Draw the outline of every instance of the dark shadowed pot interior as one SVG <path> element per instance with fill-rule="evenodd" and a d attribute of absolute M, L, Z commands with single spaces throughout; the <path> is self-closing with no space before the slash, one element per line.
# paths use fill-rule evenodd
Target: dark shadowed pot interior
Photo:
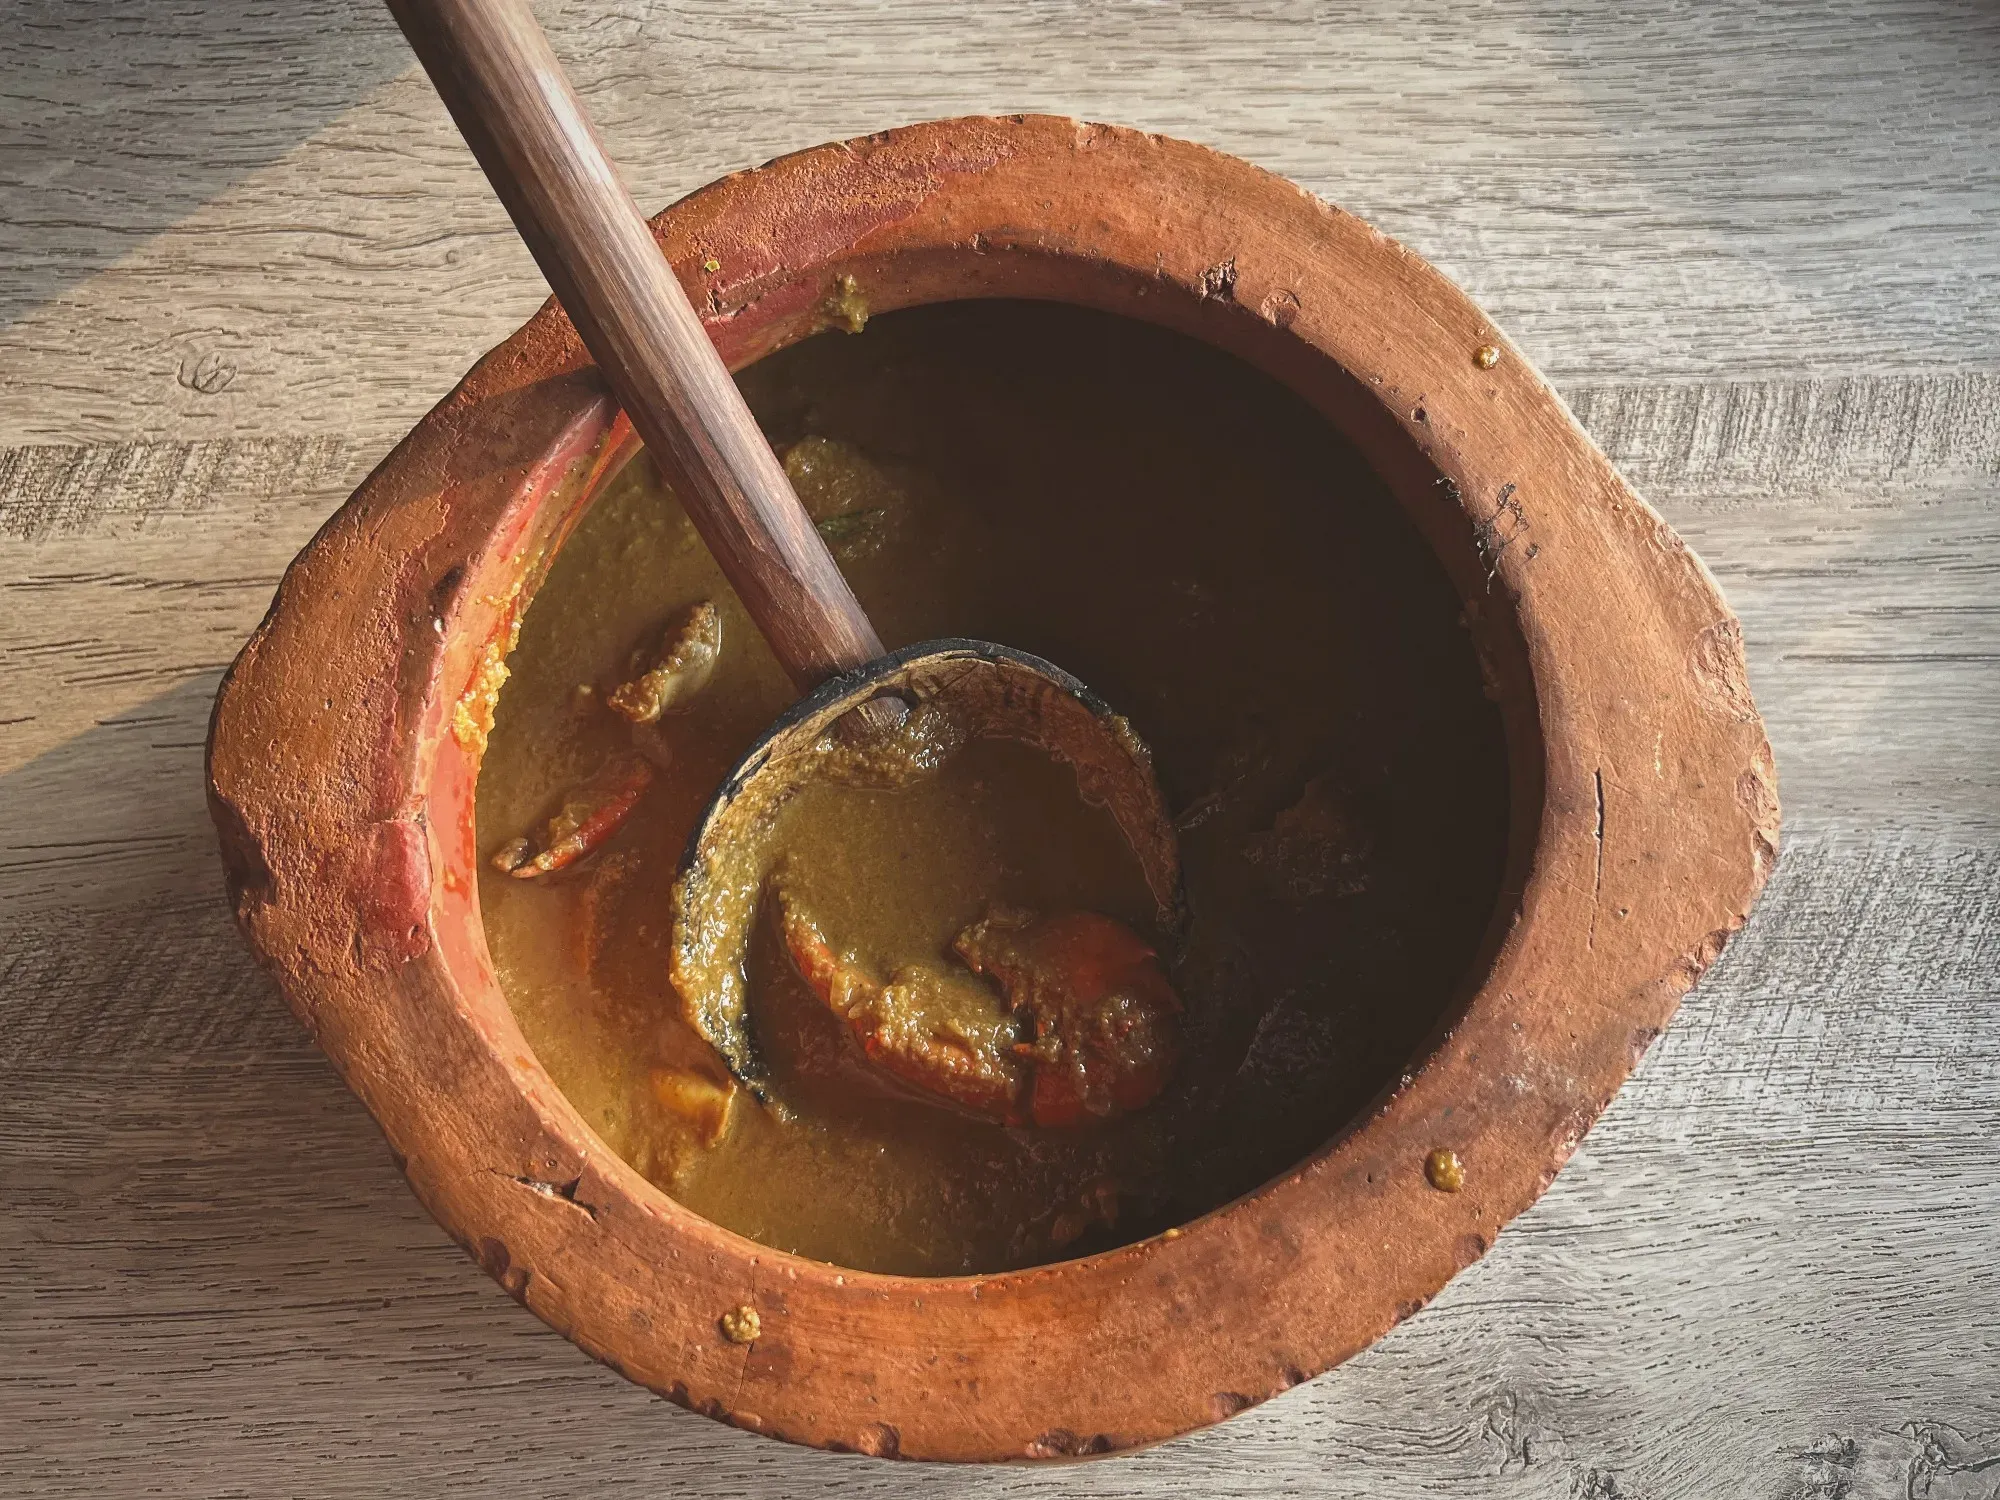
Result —
<path fill-rule="evenodd" d="M 700 1043 L 676 1024 L 660 910 L 694 822 L 717 783 L 792 694 L 650 462 L 606 477 L 525 613 L 480 776 L 481 852 L 537 826 L 592 767 L 630 752 L 631 727 L 601 704 L 634 642 L 697 600 L 721 600 L 726 668 L 695 708 L 643 733 L 665 769 L 597 863 L 568 879 L 525 882 L 482 869 L 482 919 L 498 973 L 537 1056 L 609 1146 L 688 1207 L 763 1243 L 850 1268 L 926 1274 L 1001 1270 L 1145 1239 L 1245 1193 L 1317 1149 L 1391 1082 L 1476 981 L 1485 939 L 1519 894 L 1505 887 L 1510 762 L 1478 604 L 1471 612 L 1386 485 L 1329 422 L 1280 383 L 1210 346 L 1148 324 L 1062 304 L 994 301 L 908 308 L 765 357 L 741 377 L 761 422 L 830 518 L 836 553 L 891 647 L 950 635 L 1002 640 L 1072 666 L 1134 719 L 1177 811 L 1196 930 L 1180 944 L 1188 1040 L 1176 1080 L 1144 1116 L 1085 1130 L 1013 1130 L 870 1091 L 836 1061 L 843 1028 L 793 982 L 772 941 L 752 953 L 767 1051 L 787 1065 L 789 1120 L 737 1096 L 722 1140 L 703 1144 L 715 1107 L 681 1059 Z M 909 859 L 918 831 L 884 803 L 885 828 L 849 855 L 864 877 Z M 951 924 L 972 921 L 989 895 L 982 890 Z M 1065 1208 L 1094 1193 L 1094 1217 Z"/>

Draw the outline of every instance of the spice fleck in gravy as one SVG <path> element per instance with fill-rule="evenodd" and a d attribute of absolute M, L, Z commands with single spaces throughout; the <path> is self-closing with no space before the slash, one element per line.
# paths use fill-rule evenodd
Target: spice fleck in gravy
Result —
<path fill-rule="evenodd" d="M 1148 325 L 1056 305 L 998 302 L 914 308 L 814 338 L 746 370 L 740 383 L 847 576 L 890 647 L 951 635 L 1001 641 L 1063 664 L 1119 708 L 1148 743 L 1179 828 L 1188 919 L 1169 932 L 1110 816 L 1079 799 L 1073 771 L 1034 747 L 917 724 L 916 774 L 871 774 L 865 762 L 807 782 L 767 828 L 742 980 L 759 1072 L 746 1086 L 688 1022 L 672 981 L 671 885 L 689 834 L 734 761 L 795 696 L 677 504 L 643 457 L 610 483 L 567 542 L 522 622 L 484 757 L 477 797 L 485 930 L 503 988 L 542 1063 L 605 1142 L 670 1195 L 719 1224 L 777 1248 L 858 1269 L 936 1275 L 1007 1269 L 1087 1253 L 1171 1229 L 1297 1164 L 1400 1072 L 1461 990 L 1499 897 L 1508 813 L 1505 743 L 1452 587 L 1387 491 L 1339 434 L 1290 392 L 1227 355 Z"/>

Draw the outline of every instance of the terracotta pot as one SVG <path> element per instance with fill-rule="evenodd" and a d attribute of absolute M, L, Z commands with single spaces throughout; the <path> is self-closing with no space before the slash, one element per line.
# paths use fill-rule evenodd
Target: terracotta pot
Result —
<path fill-rule="evenodd" d="M 210 746 L 210 796 L 240 922 L 305 1024 L 372 1112 L 423 1204 L 514 1297 L 602 1362 L 680 1403 L 751 1430 L 828 1448 L 946 1460 L 1058 1458 L 1131 1449 L 1222 1419 L 1344 1360 L 1418 1309 L 1540 1194 L 1747 910 L 1773 863 L 1778 821 L 1771 756 L 1747 687 L 1738 627 L 1699 561 L 1620 480 L 1550 390 L 1467 299 L 1421 260 L 1358 221 L 1247 165 L 1188 144 L 1052 118 L 938 122 L 794 156 L 707 187 L 653 222 L 729 362 L 738 367 L 817 330 L 838 277 L 852 275 L 875 310 L 959 298 L 1015 295 L 1079 303 L 1166 325 L 1231 350 L 1294 387 L 1354 441 L 1395 491 L 1476 611 L 1509 726 L 1514 822 L 1510 892 L 1462 1008 L 1371 1111 L 1291 1173 L 1177 1231 L 1105 1254 L 1016 1273 L 929 1280 L 856 1273 L 778 1253 L 718 1228 L 663 1196 L 595 1138 L 531 1054 L 492 975 L 477 907 L 472 799 L 478 739 L 452 730 L 585 497 L 615 412 L 555 305 L 486 357 L 388 458 L 294 564 L 219 696 Z M 1434 1187 L 1424 1164 L 1440 1148 L 1463 1163 L 1462 1191 Z"/>

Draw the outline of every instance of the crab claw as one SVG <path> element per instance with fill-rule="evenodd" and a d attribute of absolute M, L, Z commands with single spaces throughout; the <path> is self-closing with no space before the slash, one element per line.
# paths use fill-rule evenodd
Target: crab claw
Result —
<path fill-rule="evenodd" d="M 1034 1039 L 1017 1044 L 1015 1052 L 1033 1068 L 1025 1114 L 1036 1126 L 1073 1126 L 1134 1111 L 1151 1102 L 1165 1085 L 1177 1055 L 1179 1001 L 1149 945 L 1117 920 L 1088 911 L 1044 917 L 997 907 L 959 935 L 954 948 L 975 973 L 993 975 L 1006 990 L 1011 1009 L 1032 1019 Z"/>
<path fill-rule="evenodd" d="M 529 879 L 544 876 L 571 866 L 596 851 L 622 827 L 653 780 L 652 766 L 637 756 L 619 756 L 605 766 L 583 786 L 567 796 L 559 813 L 546 824 L 542 848 L 537 852 L 528 838 L 518 838 L 503 846 L 493 857 L 494 867 L 516 878 Z"/>
<path fill-rule="evenodd" d="M 820 1000 L 849 1027 L 868 1059 L 903 1085 L 934 1102 L 944 1102 L 970 1114 L 1002 1122 L 1016 1120 L 1026 1070 L 1013 1051 L 1019 1028 L 997 995 L 973 977 L 922 964 L 904 965 L 885 984 L 852 955 L 838 954 L 817 924 L 778 883 L 773 890 L 782 936 L 795 968 Z"/>
<path fill-rule="evenodd" d="M 617 687 L 606 699 L 611 709 L 637 726 L 654 723 L 665 713 L 682 711 L 709 683 L 718 661 L 722 643 L 721 615 L 713 602 L 701 601 L 680 612 L 663 630 L 656 651 L 635 654 L 632 665 L 635 676 Z"/>

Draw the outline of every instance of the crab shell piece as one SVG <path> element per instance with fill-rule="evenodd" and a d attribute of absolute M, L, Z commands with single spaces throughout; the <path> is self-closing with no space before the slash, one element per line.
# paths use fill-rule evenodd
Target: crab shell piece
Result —
<path fill-rule="evenodd" d="M 784 944 L 797 970 L 814 994 L 847 1024 L 869 1060 L 914 1092 L 998 1122 L 1014 1119 L 1026 1074 L 1011 1049 L 1013 1029 L 1003 1005 L 978 980 L 922 965 L 901 969 L 885 984 L 854 959 L 837 953 L 817 924 L 777 887 L 773 893 Z"/>
<path fill-rule="evenodd" d="M 815 921 L 775 879 L 769 888 L 777 924 L 795 969 L 820 1001 L 847 1024 L 868 1060 L 916 1095 L 999 1123 L 1059 1128 L 1079 1126 L 1146 1107 L 1164 1087 L 1176 1059 L 1179 1001 L 1149 946 L 1123 924 L 1094 912 L 1070 912 L 1046 918 L 999 908 L 961 933 L 953 946 L 972 973 L 922 964 L 905 965 L 885 983 L 852 955 L 839 954 Z M 1006 992 L 1002 999 L 976 975 L 990 975 Z M 1022 1021 L 1032 1028 L 1031 1040 L 1017 1039 Z"/>
<path fill-rule="evenodd" d="M 606 699 L 609 708 L 635 725 L 653 724 L 665 713 L 684 712 L 711 680 L 722 649 L 721 613 L 711 601 L 700 601 L 677 614 L 667 625 L 649 662 L 642 657 L 633 664 L 636 675 L 613 690 Z"/>
<path fill-rule="evenodd" d="M 595 853 L 619 831 L 630 817 L 654 779 L 653 765 L 638 755 L 620 755 L 605 766 L 582 787 L 567 796 L 561 809 L 546 825 L 543 848 L 535 852 L 526 837 L 512 840 L 494 854 L 495 867 L 517 879 L 536 879 L 570 867 Z"/>
<path fill-rule="evenodd" d="M 1017 1045 L 1016 1051 L 1032 1068 L 1025 1114 L 1034 1124 L 1046 1127 L 1076 1126 L 1142 1109 L 1161 1092 L 1177 1057 L 1180 1002 L 1149 945 L 1123 924 L 1095 912 L 1081 911 L 1041 917 L 1005 910 L 993 912 L 960 935 L 954 947 L 975 973 L 993 975 L 1006 990 L 1011 1010 L 1032 1018 L 1035 1039 Z"/>

